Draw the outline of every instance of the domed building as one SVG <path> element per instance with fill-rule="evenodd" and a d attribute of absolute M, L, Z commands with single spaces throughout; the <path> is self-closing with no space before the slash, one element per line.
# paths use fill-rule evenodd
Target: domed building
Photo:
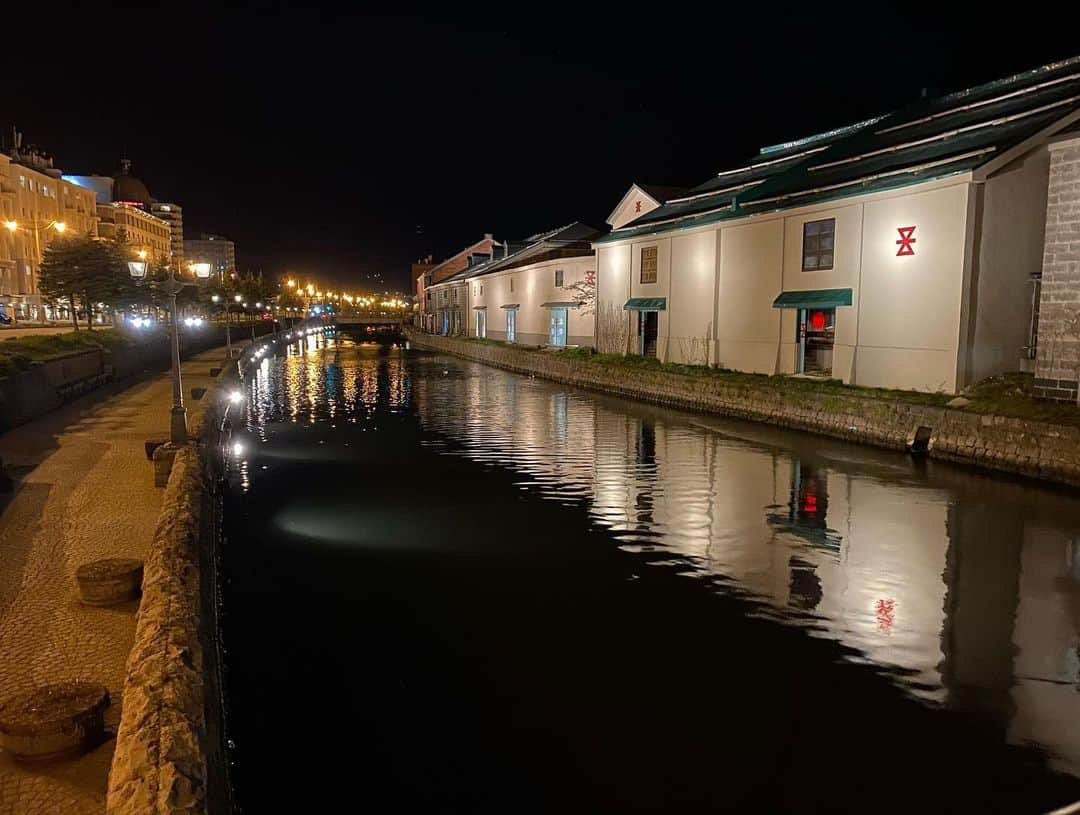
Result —
<path fill-rule="evenodd" d="M 121 170 L 113 178 L 112 201 L 138 207 L 148 212 L 153 202 L 148 189 L 144 183 L 130 172 L 131 161 L 124 158 L 121 162 Z"/>
<path fill-rule="evenodd" d="M 98 234 L 104 238 L 117 238 L 122 232 L 127 243 L 136 251 L 145 251 L 150 258 L 175 262 L 179 257 L 174 257 L 172 227 L 170 221 L 151 213 L 156 206 L 145 183 L 131 173 L 131 160 L 122 159 L 120 171 L 114 176 L 65 176 L 73 183 L 94 190 L 97 198 Z M 182 248 L 182 231 L 179 242 Z"/>

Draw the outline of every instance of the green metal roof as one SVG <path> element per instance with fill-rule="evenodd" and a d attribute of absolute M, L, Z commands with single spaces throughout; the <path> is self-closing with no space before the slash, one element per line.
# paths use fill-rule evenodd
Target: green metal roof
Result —
<path fill-rule="evenodd" d="M 505 304 L 499 307 L 502 309 L 515 310 L 519 308 L 521 304 L 515 303 L 511 304 Z"/>
<path fill-rule="evenodd" d="M 1064 123 L 1080 106 L 1080 56 L 953 94 L 920 99 L 889 114 L 807 138 L 765 148 L 738 167 L 720 173 L 680 198 L 668 199 L 664 204 L 594 242 L 599 245 L 638 236 L 688 229 L 720 221 L 916 184 L 970 171 L 996 159 L 1012 147 L 1058 123 Z"/>
<path fill-rule="evenodd" d="M 580 308 L 581 303 L 574 301 L 553 301 L 551 302 L 546 302 L 541 305 L 542 308 Z"/>
<path fill-rule="evenodd" d="M 624 310 L 666 310 L 666 298 L 631 298 L 624 304 Z"/>
<path fill-rule="evenodd" d="M 851 288 L 847 288 L 798 291 L 782 292 L 773 302 L 773 308 L 829 308 L 841 306 L 851 306 L 853 301 Z"/>
<path fill-rule="evenodd" d="M 485 305 L 477 305 L 472 307 L 474 311 L 475 310 L 487 310 L 487 306 Z"/>

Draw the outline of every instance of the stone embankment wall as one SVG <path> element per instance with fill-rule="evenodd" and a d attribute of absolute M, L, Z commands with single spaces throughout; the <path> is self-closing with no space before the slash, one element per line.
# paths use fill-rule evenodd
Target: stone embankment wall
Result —
<path fill-rule="evenodd" d="M 1080 484 L 1080 428 L 986 415 L 849 394 L 785 392 L 782 383 L 755 385 L 725 381 L 722 377 L 692 376 L 661 371 L 619 367 L 566 358 L 542 351 L 408 332 L 409 340 L 416 346 L 447 353 L 519 373 L 534 375 L 571 385 L 644 401 L 757 421 L 896 450 L 904 450 L 924 445 L 929 456 L 1063 483 Z"/>
<path fill-rule="evenodd" d="M 108 815 L 156 815 L 160 813 L 205 813 L 206 789 L 204 672 L 204 651 L 201 633 L 201 599 L 198 543 L 200 538 L 202 493 L 199 458 L 195 443 L 187 443 L 177 452 L 154 539 L 144 566 L 144 577 L 134 645 L 128 659 L 123 693 L 122 713 L 109 780 L 107 807 Z"/>

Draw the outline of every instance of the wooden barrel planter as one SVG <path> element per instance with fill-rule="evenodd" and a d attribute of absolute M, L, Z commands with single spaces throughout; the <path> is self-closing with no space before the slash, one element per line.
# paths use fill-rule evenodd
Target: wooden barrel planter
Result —
<path fill-rule="evenodd" d="M 86 604 L 97 606 L 109 606 L 135 599 L 140 596 L 143 573 L 143 564 L 140 560 L 111 558 L 84 564 L 77 569 L 76 576 L 81 601 Z"/>
<path fill-rule="evenodd" d="M 0 745 L 16 759 L 23 761 L 41 761 L 78 755 L 96 747 L 104 738 L 104 711 L 110 701 L 108 691 L 104 686 L 92 682 L 72 681 L 49 684 L 15 696 L 0 704 Z"/>

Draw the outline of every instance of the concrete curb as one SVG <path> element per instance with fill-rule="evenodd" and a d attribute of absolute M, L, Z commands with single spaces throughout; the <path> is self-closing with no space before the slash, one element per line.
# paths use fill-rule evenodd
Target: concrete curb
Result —
<path fill-rule="evenodd" d="M 408 331 L 408 340 L 418 347 L 451 354 L 518 373 L 529 374 L 569 385 L 652 403 L 741 418 L 895 450 L 906 450 L 919 438 L 930 457 L 1067 484 L 1080 485 L 1080 428 L 961 411 L 846 394 L 814 394 L 726 382 L 720 378 L 702 378 L 654 370 L 618 369 L 541 352 Z"/>
<path fill-rule="evenodd" d="M 188 443 L 178 450 L 155 534 L 145 565 L 142 600 L 137 619 L 134 645 L 127 661 L 120 726 L 109 779 L 106 810 L 111 815 L 147 815 L 151 813 L 205 813 L 207 771 L 204 745 L 206 729 L 203 683 L 203 651 L 200 635 L 200 602 L 199 545 L 203 486 L 196 444 Z"/>

